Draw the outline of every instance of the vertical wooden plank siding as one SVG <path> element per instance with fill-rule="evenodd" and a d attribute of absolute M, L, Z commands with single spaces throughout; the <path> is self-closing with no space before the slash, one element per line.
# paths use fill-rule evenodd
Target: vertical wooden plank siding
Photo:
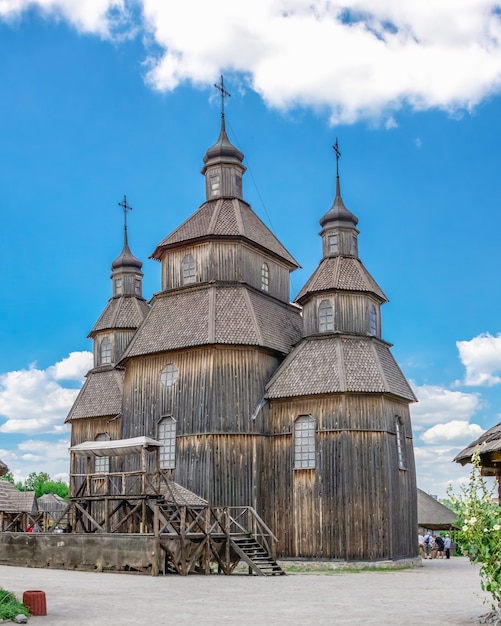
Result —
<path fill-rule="evenodd" d="M 183 351 L 137 359 L 128 364 L 125 377 L 122 425 L 120 437 L 126 438 L 144 435 L 156 438 L 159 419 L 168 415 L 176 419 L 176 468 L 172 472 L 172 478 L 184 486 L 217 505 L 259 505 L 261 489 L 261 469 L 265 422 L 261 414 L 252 420 L 254 411 L 264 395 L 264 383 L 278 365 L 277 358 L 260 349 L 217 346 Z M 167 364 L 173 364 L 179 371 L 178 381 L 169 388 L 160 383 L 160 373 Z M 127 457 L 125 469 L 139 469 L 137 458 Z"/>
<path fill-rule="evenodd" d="M 355 560 L 360 559 L 381 559 L 416 555 L 415 529 L 417 528 L 416 492 L 412 438 L 408 405 L 382 395 L 357 395 L 341 394 L 334 397 L 288 401 L 273 401 L 269 410 L 270 448 L 264 467 L 263 514 L 268 515 L 279 540 L 279 555 Z M 317 422 L 315 469 L 294 469 L 293 446 L 293 422 L 299 415 L 311 415 Z M 407 470 L 399 469 L 395 427 L 395 415 L 402 417 L 406 435 L 405 453 Z"/>
<path fill-rule="evenodd" d="M 279 263 L 274 257 L 241 242 L 225 240 L 220 240 L 169 250 L 162 259 L 162 286 L 163 290 L 179 288 L 183 283 L 182 262 L 186 255 L 192 255 L 195 262 L 196 283 L 206 283 L 212 281 L 218 281 L 246 283 L 257 289 L 261 290 L 261 269 L 264 261 L 269 267 L 269 294 L 284 302 L 289 303 L 290 294 L 289 289 L 289 268 L 283 264 Z"/>

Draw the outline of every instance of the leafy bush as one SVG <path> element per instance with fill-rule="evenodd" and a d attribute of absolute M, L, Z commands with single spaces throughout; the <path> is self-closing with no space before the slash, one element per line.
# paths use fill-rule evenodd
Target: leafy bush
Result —
<path fill-rule="evenodd" d="M 461 525 L 458 536 L 463 548 L 467 547 L 468 555 L 472 562 L 481 564 L 480 571 L 482 589 L 490 594 L 493 599 L 492 607 L 495 611 L 501 604 L 501 507 L 493 501 L 493 489 L 489 488 L 485 479 L 481 474 L 480 457 L 478 449 L 472 457 L 473 465 L 468 484 L 462 486 L 459 496 L 448 492 L 449 497 L 460 512 L 459 518 Z"/>
<path fill-rule="evenodd" d="M 0 620 L 14 620 L 17 615 L 23 614 L 27 617 L 29 617 L 30 613 L 27 607 L 14 596 L 14 594 L 0 587 Z"/>

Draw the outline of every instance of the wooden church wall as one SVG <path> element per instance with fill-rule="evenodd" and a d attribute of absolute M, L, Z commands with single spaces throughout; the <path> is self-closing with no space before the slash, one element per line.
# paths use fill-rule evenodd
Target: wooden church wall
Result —
<path fill-rule="evenodd" d="M 159 419 L 171 415 L 177 422 L 176 467 L 171 476 L 179 483 L 218 505 L 247 505 L 259 499 L 261 451 L 259 442 L 264 428 L 264 420 L 251 418 L 264 393 L 264 383 L 277 367 L 278 359 L 262 350 L 219 346 L 176 352 L 131 360 L 127 366 L 124 384 L 124 399 L 120 438 L 144 435 L 156 437 Z M 179 371 L 178 381 L 170 387 L 164 387 L 160 382 L 160 372 L 167 364 L 173 364 Z M 124 469 L 138 469 L 139 460 L 129 456 Z"/>
<path fill-rule="evenodd" d="M 180 249 L 169 250 L 162 263 L 163 290 L 177 288 L 183 285 L 182 274 L 182 263 L 185 256 L 191 254 L 195 260 L 196 268 L 196 276 L 195 283 L 205 283 L 213 280 L 245 282 L 261 290 L 261 269 L 264 261 L 269 267 L 269 294 L 285 302 L 289 302 L 289 271 L 287 267 L 278 263 L 271 257 L 239 242 L 225 241 L 216 241 L 192 246 L 187 246 Z"/>
<path fill-rule="evenodd" d="M 100 346 L 101 342 L 104 337 L 108 337 L 110 339 L 111 347 L 112 361 L 117 362 L 129 344 L 136 331 L 130 330 L 119 331 L 115 330 L 111 332 L 107 330 L 96 333 L 94 340 L 94 363 L 101 366 Z"/>
<path fill-rule="evenodd" d="M 262 487 L 264 498 L 262 514 L 279 538 L 279 553 L 285 556 L 348 559 L 381 559 L 396 556 L 414 556 L 416 551 L 415 534 L 407 529 L 417 529 L 416 496 L 413 467 L 414 461 L 408 407 L 379 396 L 343 396 L 310 400 L 272 401 L 268 420 L 273 434 L 270 438 Z M 293 421 L 299 416 L 310 414 L 317 420 L 316 469 L 294 469 Z M 406 458 L 409 471 L 399 470 L 394 419 L 399 414 L 404 420 L 406 432 Z"/>
<path fill-rule="evenodd" d="M 369 309 L 372 304 L 376 305 L 376 310 L 379 311 L 379 303 L 375 300 L 364 295 L 347 294 L 339 293 L 323 296 L 318 296 L 307 303 L 303 310 L 304 327 L 303 334 L 305 336 L 319 332 L 318 311 L 318 307 L 323 300 L 328 300 L 332 305 L 334 312 L 334 328 L 349 332 L 365 334 L 369 332 Z"/>

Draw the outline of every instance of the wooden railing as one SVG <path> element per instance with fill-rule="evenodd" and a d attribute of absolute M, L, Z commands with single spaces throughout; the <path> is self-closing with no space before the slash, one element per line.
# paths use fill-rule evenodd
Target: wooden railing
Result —
<path fill-rule="evenodd" d="M 150 473 L 139 471 L 81 474 L 71 474 L 70 478 L 71 492 L 77 498 L 114 496 L 123 497 L 154 495 L 160 493 L 160 487 L 163 480 L 163 475 L 159 472 L 152 472 Z"/>
<path fill-rule="evenodd" d="M 229 539 L 233 536 L 249 536 L 253 538 L 259 543 L 275 558 L 277 538 L 252 506 L 235 507 L 189 506 L 165 503 L 156 505 L 158 509 L 156 514 L 159 524 L 155 532 L 161 535 L 180 536 L 185 539 L 207 536 L 216 537 L 220 536 Z"/>

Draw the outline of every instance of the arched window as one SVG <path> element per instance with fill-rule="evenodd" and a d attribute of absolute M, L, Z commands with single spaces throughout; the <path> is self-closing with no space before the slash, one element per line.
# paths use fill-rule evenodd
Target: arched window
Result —
<path fill-rule="evenodd" d="M 111 343 L 110 338 L 106 336 L 102 340 L 100 346 L 100 365 L 111 363 Z"/>
<path fill-rule="evenodd" d="M 163 445 L 160 449 L 160 469 L 171 469 L 175 468 L 176 444 L 176 421 L 171 417 L 163 417 L 158 424 L 158 441 Z"/>
<path fill-rule="evenodd" d="M 192 255 L 190 254 L 184 257 L 182 262 L 183 284 L 189 284 L 195 282 L 195 261 Z"/>
<path fill-rule="evenodd" d="M 94 460 L 94 473 L 109 473 L 109 456 L 96 456 Z M 95 437 L 95 441 L 108 441 L 111 439 L 107 433 L 100 433 Z"/>
<path fill-rule="evenodd" d="M 261 267 L 261 289 L 264 291 L 268 292 L 269 290 L 269 268 L 267 264 L 263 263 Z"/>
<path fill-rule="evenodd" d="M 405 460 L 405 437 L 403 423 L 401 416 L 395 416 L 395 425 L 396 437 L 397 449 L 398 463 L 399 469 L 406 469 Z"/>
<path fill-rule="evenodd" d="M 371 305 L 369 309 L 369 330 L 370 334 L 375 335 L 377 335 L 377 311 L 375 306 Z"/>
<path fill-rule="evenodd" d="M 314 418 L 308 414 L 297 418 L 294 424 L 294 469 L 310 469 L 315 468 L 315 436 L 316 426 Z"/>
<path fill-rule="evenodd" d="M 319 327 L 319 332 L 325 332 L 334 330 L 334 317 L 333 308 L 329 300 L 324 300 L 320 303 L 318 311 Z"/>

